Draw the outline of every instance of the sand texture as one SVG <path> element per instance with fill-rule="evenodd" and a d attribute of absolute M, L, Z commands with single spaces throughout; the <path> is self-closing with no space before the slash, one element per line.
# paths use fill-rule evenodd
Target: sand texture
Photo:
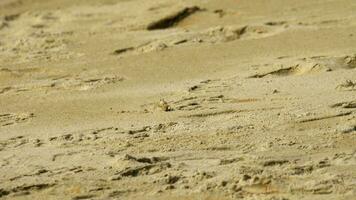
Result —
<path fill-rule="evenodd" d="M 356 0 L 348 0 L 0 0 L 0 199 L 33 200 L 91 199 L 95 200 L 116 199 L 132 200 L 171 199 L 227 200 L 231 199 L 266 200 L 356 200 Z"/>

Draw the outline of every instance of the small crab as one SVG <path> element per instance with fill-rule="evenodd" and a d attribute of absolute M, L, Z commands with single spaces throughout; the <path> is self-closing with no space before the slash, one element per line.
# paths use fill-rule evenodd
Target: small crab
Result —
<path fill-rule="evenodd" d="M 161 99 L 157 106 L 161 109 L 161 110 L 166 112 L 171 111 L 173 110 L 171 106 L 163 99 Z"/>
<path fill-rule="evenodd" d="M 336 89 L 353 88 L 352 89 L 356 88 L 356 82 L 354 82 L 350 80 L 346 80 L 345 82 L 337 86 Z"/>

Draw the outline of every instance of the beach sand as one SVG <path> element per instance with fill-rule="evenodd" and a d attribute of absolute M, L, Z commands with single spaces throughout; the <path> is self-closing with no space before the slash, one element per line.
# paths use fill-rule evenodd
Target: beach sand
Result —
<path fill-rule="evenodd" d="M 228 200 L 234 199 L 293 200 L 356 199 L 356 0 L 106 0 L 0 0 L 0 199 L 186 199 Z"/>

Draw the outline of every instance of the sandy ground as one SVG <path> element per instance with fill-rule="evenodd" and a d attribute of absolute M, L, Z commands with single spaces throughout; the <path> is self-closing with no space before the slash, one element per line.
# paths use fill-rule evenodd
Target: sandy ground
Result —
<path fill-rule="evenodd" d="M 350 0 L 95 0 L 0 0 L 0 199 L 221 199 L 314 200 L 335 199 L 356 200 L 356 1 Z"/>

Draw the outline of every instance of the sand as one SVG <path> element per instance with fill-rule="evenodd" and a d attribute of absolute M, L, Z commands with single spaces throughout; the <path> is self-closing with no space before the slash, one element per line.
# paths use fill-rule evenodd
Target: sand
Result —
<path fill-rule="evenodd" d="M 108 0 L 0 0 L 0 199 L 227 199 L 308 200 L 341 199 L 356 200 L 356 2 L 351 0 Z"/>

